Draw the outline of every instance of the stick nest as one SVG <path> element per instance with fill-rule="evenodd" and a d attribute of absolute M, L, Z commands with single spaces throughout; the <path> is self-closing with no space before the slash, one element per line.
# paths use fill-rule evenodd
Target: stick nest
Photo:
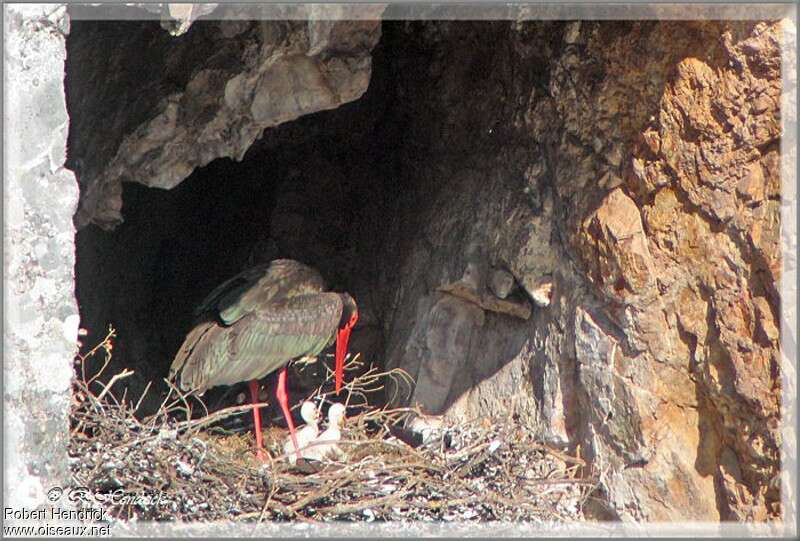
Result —
<path fill-rule="evenodd" d="M 194 398 L 181 393 L 173 386 L 157 414 L 141 419 L 134 415 L 137 406 L 115 398 L 111 387 L 126 375 L 126 371 L 101 384 L 97 378 L 76 377 L 72 414 L 72 435 L 70 446 L 72 485 L 96 496 L 91 505 L 103 507 L 110 516 L 122 519 L 173 521 L 212 521 L 216 520 L 325 522 L 330 521 L 525 521 L 537 523 L 572 522 L 583 519 L 582 506 L 597 486 L 596 478 L 583 461 L 539 443 L 527 428 L 507 420 L 486 418 L 457 424 L 446 424 L 430 442 L 415 448 L 392 436 L 390 429 L 418 411 L 407 409 L 370 408 L 367 400 L 386 378 L 399 376 L 370 369 L 347 383 L 348 415 L 340 446 L 345 454 L 333 461 L 290 464 L 281 450 L 289 432 L 274 427 L 265 431 L 265 446 L 270 456 L 268 463 L 256 459 L 251 431 L 234 434 L 213 430 L 214 424 L 230 416 L 251 416 L 252 405 L 231 407 L 194 419 L 189 411 Z M 102 352 L 110 359 L 113 329 L 104 342 L 77 361 Z"/>

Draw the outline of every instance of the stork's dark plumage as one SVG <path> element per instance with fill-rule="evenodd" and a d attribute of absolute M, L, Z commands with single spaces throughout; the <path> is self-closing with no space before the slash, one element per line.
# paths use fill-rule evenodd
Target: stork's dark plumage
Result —
<path fill-rule="evenodd" d="M 225 282 L 212 291 L 197 309 L 198 322 L 189 333 L 172 363 L 170 377 L 180 374 L 180 387 L 185 390 L 193 390 L 201 394 L 211 387 L 249 381 L 252 400 L 258 403 L 257 380 L 281 368 L 276 396 L 287 421 L 296 448 L 294 425 L 288 407 L 288 396 L 286 392 L 286 367 L 292 359 L 318 355 L 336 340 L 335 372 L 337 395 L 341 387 L 343 366 L 351 330 L 359 316 L 356 303 L 348 293 L 326 292 L 324 282 L 318 271 L 294 260 L 280 259 L 247 270 Z M 254 408 L 256 443 L 259 455 L 263 454 L 259 410 Z"/>

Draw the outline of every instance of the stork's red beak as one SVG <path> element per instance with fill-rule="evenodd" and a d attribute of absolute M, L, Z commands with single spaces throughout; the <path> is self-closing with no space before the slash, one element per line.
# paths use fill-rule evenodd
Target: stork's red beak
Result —
<path fill-rule="evenodd" d="M 337 331 L 335 362 L 335 388 L 337 396 L 340 392 L 343 380 L 344 359 L 348 351 L 348 345 L 352 328 L 355 324 L 358 317 L 357 313 L 354 313 L 346 325 Z"/>

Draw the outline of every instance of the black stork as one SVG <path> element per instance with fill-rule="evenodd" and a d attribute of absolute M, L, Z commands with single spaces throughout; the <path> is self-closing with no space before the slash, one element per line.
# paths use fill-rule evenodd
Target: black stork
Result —
<path fill-rule="evenodd" d="M 208 388 L 248 381 L 253 404 L 258 402 L 258 380 L 281 368 L 276 395 L 288 424 L 295 452 L 299 449 L 289 406 L 286 385 L 288 363 L 296 358 L 316 357 L 336 340 L 335 367 L 336 394 L 340 393 L 343 377 L 343 367 L 351 331 L 358 318 L 357 304 L 348 293 L 327 292 L 322 278 L 318 271 L 297 261 L 286 259 L 279 259 L 249 269 L 224 282 L 210 293 L 196 310 L 198 321 L 187 336 L 171 364 L 170 379 L 180 375 L 180 387 L 187 391 L 192 390 L 202 395 Z M 257 453 L 264 459 L 259 408 L 253 408 Z"/>

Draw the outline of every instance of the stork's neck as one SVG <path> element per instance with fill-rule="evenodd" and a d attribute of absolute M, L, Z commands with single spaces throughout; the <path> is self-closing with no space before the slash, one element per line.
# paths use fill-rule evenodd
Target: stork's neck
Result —
<path fill-rule="evenodd" d="M 339 323 L 338 324 L 338 329 L 342 330 L 348 327 L 352 328 L 358 317 L 358 311 L 357 306 L 353 298 L 347 293 L 341 293 L 340 296 L 342 300 L 343 307 Z"/>

